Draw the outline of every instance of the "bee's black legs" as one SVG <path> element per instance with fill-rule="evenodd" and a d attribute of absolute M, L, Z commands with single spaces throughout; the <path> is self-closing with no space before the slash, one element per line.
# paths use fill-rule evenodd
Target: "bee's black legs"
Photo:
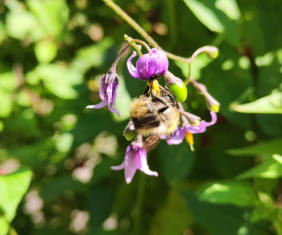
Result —
<path fill-rule="evenodd" d="M 151 93 L 150 87 L 147 83 L 147 85 L 144 92 L 144 96 L 149 97 Z"/>

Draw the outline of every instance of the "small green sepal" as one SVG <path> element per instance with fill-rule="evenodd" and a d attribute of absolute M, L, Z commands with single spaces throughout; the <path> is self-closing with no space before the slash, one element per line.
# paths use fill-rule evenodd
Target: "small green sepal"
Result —
<path fill-rule="evenodd" d="M 131 141 L 135 136 L 136 135 L 134 131 L 130 132 L 129 132 L 124 135 L 127 141 Z"/>

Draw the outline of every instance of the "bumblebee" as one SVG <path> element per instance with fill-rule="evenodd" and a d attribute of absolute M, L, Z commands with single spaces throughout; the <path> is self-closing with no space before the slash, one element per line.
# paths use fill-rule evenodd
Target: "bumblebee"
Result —
<path fill-rule="evenodd" d="M 145 91 L 145 94 L 134 100 L 131 106 L 130 115 L 135 129 L 138 134 L 142 134 L 144 136 L 150 136 L 152 135 L 160 137 L 162 135 L 169 136 L 175 132 L 179 124 L 179 119 L 180 115 L 176 106 L 176 102 L 174 97 L 168 88 L 162 86 L 158 84 L 157 80 L 150 82 Z"/>

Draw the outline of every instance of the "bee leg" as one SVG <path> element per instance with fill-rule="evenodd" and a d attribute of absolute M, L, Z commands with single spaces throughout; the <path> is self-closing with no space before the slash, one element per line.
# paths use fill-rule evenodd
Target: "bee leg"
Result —
<path fill-rule="evenodd" d="M 143 143 L 143 146 L 147 151 L 148 152 L 156 147 L 159 142 L 160 136 L 157 134 L 152 134 L 154 135 L 150 135 Z"/>
<path fill-rule="evenodd" d="M 165 98 L 159 95 L 153 90 L 151 90 L 152 94 L 156 100 L 157 100 L 166 106 L 167 109 L 169 107 Z"/>
<path fill-rule="evenodd" d="M 151 90 L 149 85 L 147 83 L 147 85 L 144 92 L 144 96 L 149 97 L 151 93 Z"/>

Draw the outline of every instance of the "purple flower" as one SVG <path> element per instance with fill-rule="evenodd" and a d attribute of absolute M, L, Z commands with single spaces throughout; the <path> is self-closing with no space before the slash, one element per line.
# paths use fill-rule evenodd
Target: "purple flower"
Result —
<path fill-rule="evenodd" d="M 128 43 L 122 50 L 119 54 L 114 62 L 108 72 L 101 77 L 101 82 L 99 92 L 100 97 L 102 101 L 99 104 L 95 105 L 90 105 L 85 108 L 90 108 L 99 109 L 104 107 L 108 104 L 108 109 L 112 112 L 117 114 L 120 118 L 120 115 L 118 111 L 115 106 L 116 97 L 116 93 L 119 86 L 119 79 L 120 79 L 116 72 L 116 66 L 124 52 L 129 48 L 130 44 Z"/>
<path fill-rule="evenodd" d="M 108 104 L 108 108 L 111 112 L 116 113 L 120 117 L 119 111 L 116 109 L 115 105 L 116 97 L 116 93 L 119 86 L 119 78 L 117 74 L 114 71 L 110 70 L 109 71 L 109 72 L 101 77 L 101 83 L 99 93 L 100 97 L 102 101 L 99 104 L 95 105 L 89 105 L 85 108 L 90 108 L 99 109 L 104 107 Z"/>
<path fill-rule="evenodd" d="M 122 164 L 118 166 L 114 166 L 110 168 L 113 170 L 120 170 L 124 169 L 125 179 L 127 184 L 129 184 L 132 180 L 137 169 L 138 169 L 148 175 L 157 176 L 158 176 L 158 173 L 150 170 L 147 163 L 147 153 L 146 149 L 143 148 L 134 143 L 132 143 L 127 147 L 124 160 Z"/>
<path fill-rule="evenodd" d="M 128 60 L 127 63 L 128 70 L 130 74 L 132 77 L 144 80 L 148 80 L 152 77 L 158 76 L 162 76 L 167 72 L 168 68 L 168 63 L 169 65 L 168 59 L 164 51 L 153 48 L 150 53 L 147 53 L 143 55 L 138 59 L 136 65 L 136 69 L 133 65 L 131 61 L 138 54 L 134 51 L 132 55 Z"/>
<path fill-rule="evenodd" d="M 192 134 L 197 134 L 205 132 L 207 127 L 212 125 L 216 123 L 217 119 L 217 116 L 215 112 L 213 111 L 210 112 L 212 119 L 210 122 L 202 121 L 200 121 L 199 125 L 192 125 L 188 124 L 184 126 L 180 127 L 176 130 L 175 135 L 166 139 L 168 144 L 171 145 L 176 145 L 182 143 L 183 140 L 185 136 L 185 133 L 188 132 Z"/>

